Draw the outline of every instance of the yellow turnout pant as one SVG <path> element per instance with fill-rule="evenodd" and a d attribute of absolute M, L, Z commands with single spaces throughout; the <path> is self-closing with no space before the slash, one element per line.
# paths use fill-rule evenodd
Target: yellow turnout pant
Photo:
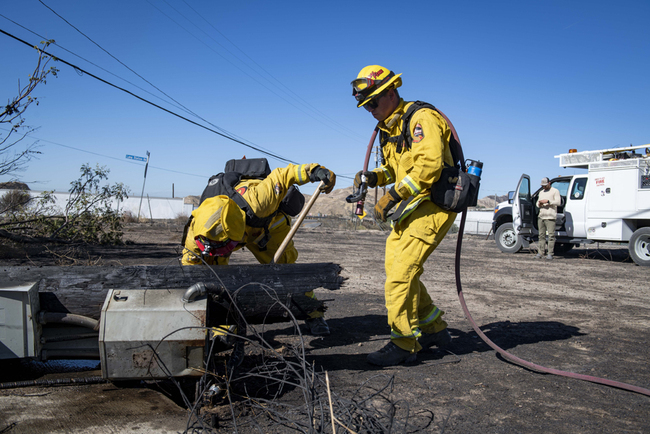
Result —
<path fill-rule="evenodd" d="M 422 349 L 417 340 L 421 333 L 435 333 L 445 329 L 448 324 L 440 318 L 444 313 L 435 306 L 424 285 L 420 280 L 424 263 L 442 240 L 455 220 L 456 214 L 443 210 L 428 200 L 423 202 L 409 215 L 396 225 L 386 241 L 385 264 L 386 277 L 385 288 L 385 299 L 392 342 L 407 351 L 416 352 Z"/>

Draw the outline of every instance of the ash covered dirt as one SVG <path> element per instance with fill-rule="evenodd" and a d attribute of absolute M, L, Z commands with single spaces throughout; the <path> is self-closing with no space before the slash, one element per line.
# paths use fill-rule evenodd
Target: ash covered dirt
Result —
<path fill-rule="evenodd" d="M 530 371 L 502 359 L 478 337 L 465 317 L 458 300 L 453 268 L 458 236 L 450 233 L 426 263 L 422 279 L 437 305 L 444 311 L 453 339 L 449 352 L 438 350 L 421 352 L 414 364 L 385 368 L 374 367 L 366 363 L 366 355 L 384 346 L 389 335 L 383 298 L 383 258 L 386 233 L 365 230 L 303 229 L 294 238 L 301 263 L 332 262 L 342 265 L 345 282 L 339 291 L 316 290 L 317 297 L 329 301 L 326 315 L 332 334 L 322 339 L 304 335 L 306 357 L 318 372 L 327 371 L 332 392 L 352 397 L 361 385 L 379 375 L 393 377 L 392 399 L 409 409 L 411 416 L 431 411 L 434 420 L 417 426 L 420 433 L 650 433 L 650 397 L 589 382 Z M 582 246 L 552 261 L 533 260 L 534 253 L 526 250 L 514 255 L 499 252 L 493 240 L 465 235 L 462 246 L 461 275 L 464 296 L 473 318 L 492 341 L 516 356 L 539 365 L 650 388 L 650 294 L 647 269 L 630 261 L 625 245 Z M 10 433 L 63 432 L 184 432 L 188 411 L 163 389 L 152 387 L 123 388 L 109 383 L 83 386 L 34 387 L 0 390 L 0 429 Z M 177 264 L 182 224 L 129 224 L 126 238 L 132 242 L 122 247 L 93 247 L 76 256 L 76 265 L 151 265 Z M 23 364 L 0 364 L 0 382 L 22 379 L 102 375 L 91 367 L 79 373 L 30 372 Z M 29 258 L 2 258 L 0 265 L 56 265 L 74 261 L 71 251 L 58 250 L 58 255 L 32 253 Z M 294 326 L 284 323 L 268 327 L 277 346 L 295 343 Z M 256 262 L 248 251 L 235 252 L 231 265 Z M 291 432 L 270 422 L 262 432 Z M 295 393 L 288 392 L 277 399 L 295 401 Z M 249 427 L 238 432 L 259 432 Z"/>

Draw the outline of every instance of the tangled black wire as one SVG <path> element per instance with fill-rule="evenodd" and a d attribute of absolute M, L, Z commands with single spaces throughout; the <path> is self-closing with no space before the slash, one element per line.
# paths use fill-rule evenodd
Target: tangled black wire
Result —
<path fill-rule="evenodd" d="M 195 384 L 194 395 L 177 379 L 169 374 L 169 379 L 175 386 L 189 412 L 185 433 L 254 432 L 267 434 L 275 432 L 320 433 L 342 432 L 353 433 L 399 433 L 420 432 L 432 424 L 435 415 L 430 411 L 411 412 L 408 402 L 393 400 L 395 378 L 391 375 L 374 375 L 352 390 L 337 391 L 331 387 L 328 372 L 317 372 L 315 364 L 307 362 L 304 340 L 297 320 L 290 308 L 279 299 L 273 288 L 259 283 L 249 283 L 232 292 L 226 290 L 233 316 L 237 318 L 237 328 L 222 328 L 219 335 L 212 333 L 202 375 Z M 265 324 L 253 326 L 247 324 L 236 302 L 238 294 L 251 284 L 262 287 L 269 298 L 269 308 L 280 306 L 284 309 L 296 332 L 290 342 L 274 346 L 264 338 Z M 155 350 L 169 335 L 152 348 L 158 366 L 165 372 L 171 374 Z M 225 288 L 215 271 L 211 268 L 217 281 Z M 206 327 L 209 332 L 215 329 Z"/>

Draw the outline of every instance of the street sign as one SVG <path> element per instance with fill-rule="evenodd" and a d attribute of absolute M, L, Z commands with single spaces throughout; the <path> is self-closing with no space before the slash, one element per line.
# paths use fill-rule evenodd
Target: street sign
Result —
<path fill-rule="evenodd" d="M 126 158 L 129 159 L 139 161 L 147 161 L 147 158 L 143 157 L 136 156 L 130 155 L 126 155 Z"/>

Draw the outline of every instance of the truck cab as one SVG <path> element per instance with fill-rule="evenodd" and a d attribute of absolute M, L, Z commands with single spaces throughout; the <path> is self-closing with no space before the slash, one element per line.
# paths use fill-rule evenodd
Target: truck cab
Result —
<path fill-rule="evenodd" d="M 537 216 L 539 212 L 537 205 L 537 199 L 542 187 L 532 190 L 532 184 L 529 175 L 525 174 L 520 178 L 517 190 L 510 192 L 508 201 L 497 205 L 493 219 L 493 230 L 497 247 L 502 251 L 508 253 L 515 253 L 528 246 L 530 242 L 536 241 L 538 237 L 538 229 Z M 562 254 L 574 248 L 573 235 L 575 231 L 575 220 L 580 216 L 580 202 L 572 203 L 579 200 L 580 196 L 584 197 L 584 190 L 586 182 L 586 177 L 579 177 L 574 184 L 574 176 L 562 176 L 550 179 L 551 186 L 559 190 L 561 198 L 561 204 L 558 208 L 558 215 L 556 221 L 556 237 L 555 254 Z M 565 209 L 569 196 L 574 196 L 570 201 L 569 213 L 565 213 Z M 512 204 L 517 200 L 518 205 L 516 211 Z M 514 222 L 516 218 L 516 231 Z"/>
<path fill-rule="evenodd" d="M 560 161 L 560 167 L 587 169 L 585 174 L 558 177 L 551 180 L 551 185 L 560 192 L 561 200 L 556 221 L 556 254 L 563 254 L 577 244 L 599 242 L 616 242 L 627 243 L 631 258 L 639 265 L 650 266 L 650 145 L 609 149 L 596 151 L 572 152 L 556 156 Z M 541 186 L 533 192 L 530 176 L 523 174 L 507 205 L 498 204 L 492 224 L 497 245 L 503 252 L 514 253 L 538 237 L 537 218 L 538 212 L 537 199 Z M 643 153 L 636 152 L 643 148 Z"/>
<path fill-rule="evenodd" d="M 587 175 L 565 176 L 550 179 L 551 187 L 555 188 L 560 192 L 561 204 L 557 207 L 556 228 L 556 253 L 564 253 L 572 249 L 574 245 L 580 243 L 582 238 L 586 237 L 585 220 L 586 205 L 585 194 L 588 179 Z M 539 211 L 537 204 L 539 194 L 542 189 L 541 186 L 532 193 L 530 177 L 524 173 L 521 178 L 513 198 L 514 205 L 512 210 L 513 218 L 513 230 L 516 235 L 520 235 L 531 241 L 538 238 L 539 231 L 537 218 Z"/>

